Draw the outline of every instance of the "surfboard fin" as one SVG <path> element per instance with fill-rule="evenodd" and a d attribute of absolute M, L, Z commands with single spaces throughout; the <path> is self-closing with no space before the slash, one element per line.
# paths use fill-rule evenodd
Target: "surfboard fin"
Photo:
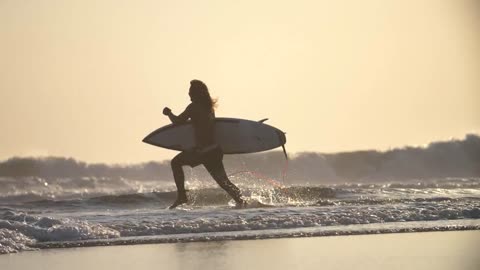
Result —
<path fill-rule="evenodd" d="M 258 121 L 258 122 L 263 123 L 268 120 L 269 120 L 269 118 L 265 118 L 263 119 Z"/>

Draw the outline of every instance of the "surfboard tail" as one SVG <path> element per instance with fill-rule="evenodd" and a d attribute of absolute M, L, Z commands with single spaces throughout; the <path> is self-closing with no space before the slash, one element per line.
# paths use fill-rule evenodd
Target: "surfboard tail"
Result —
<path fill-rule="evenodd" d="M 277 129 L 277 134 L 279 138 L 279 140 L 281 144 L 286 160 L 288 160 L 288 157 L 285 146 L 286 142 L 286 137 L 285 135 L 286 133 L 282 131 Z"/>

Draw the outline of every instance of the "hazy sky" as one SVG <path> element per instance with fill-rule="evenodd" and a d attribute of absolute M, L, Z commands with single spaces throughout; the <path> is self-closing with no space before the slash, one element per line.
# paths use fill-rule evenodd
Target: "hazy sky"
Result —
<path fill-rule="evenodd" d="M 140 141 L 151 131 L 168 123 L 162 112 L 163 106 L 170 106 L 176 114 L 190 102 L 187 94 L 190 79 L 204 80 L 214 96 L 219 98 L 218 116 L 257 120 L 268 117 L 269 123 L 287 132 L 287 148 L 290 152 L 309 151 L 332 152 L 365 149 L 385 149 L 407 145 L 420 145 L 431 141 L 462 137 L 469 132 L 480 133 L 480 4 L 474 0 L 452 0 L 278 1 L 198 1 L 42 0 L 0 0 L 0 160 L 16 155 L 50 155 L 67 156 L 90 162 L 133 162 L 171 158 L 175 152 L 144 144 Z"/>

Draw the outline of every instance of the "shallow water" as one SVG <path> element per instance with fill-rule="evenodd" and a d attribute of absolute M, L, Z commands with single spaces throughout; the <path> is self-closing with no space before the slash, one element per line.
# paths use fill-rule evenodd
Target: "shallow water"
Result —
<path fill-rule="evenodd" d="M 96 182 L 87 193 L 84 187 L 76 188 L 71 185 L 74 181 L 67 179 L 43 179 L 27 178 L 17 180 L 17 186 L 13 185 L 15 179 L 1 179 L 10 182 L 10 189 L 3 189 L 0 198 L 0 253 L 8 253 L 41 248 L 170 242 L 215 241 L 230 239 L 248 239 L 399 232 L 480 229 L 480 179 L 442 179 L 401 183 L 324 185 L 320 186 L 295 186 L 279 187 L 244 184 L 239 185 L 245 196 L 253 201 L 259 201 L 269 206 L 237 209 L 224 191 L 211 185 L 190 184 L 190 204 L 182 206 L 175 210 L 166 209 L 176 196 L 171 186 L 161 186 L 156 182 L 142 182 L 140 191 L 137 181 L 122 179 L 124 185 L 113 184 L 113 180 L 83 179 L 87 183 Z"/>

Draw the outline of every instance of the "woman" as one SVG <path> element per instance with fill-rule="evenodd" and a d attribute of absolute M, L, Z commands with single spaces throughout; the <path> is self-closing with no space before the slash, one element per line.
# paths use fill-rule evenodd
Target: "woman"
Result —
<path fill-rule="evenodd" d="M 241 197 L 241 191 L 228 178 L 225 171 L 223 163 L 223 153 L 220 147 L 215 141 L 215 116 L 214 109 L 216 105 L 216 101 L 211 98 L 207 87 L 201 80 L 192 80 L 190 83 L 189 95 L 191 99 L 192 103 L 188 105 L 184 112 L 177 116 L 173 114 L 169 108 L 165 107 L 163 112 L 174 124 L 183 123 L 190 119 L 193 126 L 195 142 L 196 146 L 190 150 L 181 152 L 171 160 L 171 165 L 177 189 L 177 199 L 170 207 L 171 210 L 179 205 L 187 202 L 187 198 L 184 183 L 184 173 L 182 167 L 186 165 L 193 167 L 203 164 L 209 173 L 222 188 L 235 200 L 237 204 L 243 205 L 245 202 Z"/>

